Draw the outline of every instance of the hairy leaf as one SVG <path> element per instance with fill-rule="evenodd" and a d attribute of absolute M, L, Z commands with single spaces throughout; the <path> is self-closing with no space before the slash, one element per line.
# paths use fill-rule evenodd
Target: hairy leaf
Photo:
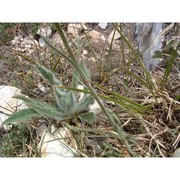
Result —
<path fill-rule="evenodd" d="M 46 118 L 49 117 L 47 118 L 52 118 L 58 120 L 63 120 L 66 116 L 62 113 L 60 112 L 58 108 L 52 106 L 38 100 L 32 98 L 26 97 L 22 95 L 17 95 L 13 97 L 23 100 L 30 108 L 32 108 L 38 113 L 42 116 Z"/>
<path fill-rule="evenodd" d="M 38 66 L 37 68 L 42 77 L 46 80 L 52 85 L 57 85 L 61 86 L 62 84 L 56 77 L 52 71 L 48 69 L 46 69 L 46 68 L 42 66 Z"/>
<path fill-rule="evenodd" d="M 30 120 L 35 117 L 37 117 L 40 115 L 33 109 L 24 109 L 22 110 L 21 110 L 13 114 L 7 119 L 4 121 L 2 125 L 5 125 L 13 123 L 21 122 L 25 122 Z"/>
<path fill-rule="evenodd" d="M 91 112 L 84 114 L 80 115 L 80 116 L 82 119 L 83 120 L 88 123 L 91 124 L 94 122 L 96 117 L 94 113 L 92 112 Z"/>

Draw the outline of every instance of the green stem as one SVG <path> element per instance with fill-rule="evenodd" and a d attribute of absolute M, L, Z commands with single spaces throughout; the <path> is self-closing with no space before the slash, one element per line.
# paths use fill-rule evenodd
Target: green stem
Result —
<path fill-rule="evenodd" d="M 109 114 L 104 105 L 101 101 L 96 93 L 93 88 L 89 81 L 87 79 L 83 72 L 82 72 L 74 55 L 70 48 L 65 36 L 59 24 L 57 23 L 55 23 L 55 25 L 59 34 L 61 37 L 65 47 L 69 54 L 70 58 L 71 58 L 69 62 L 74 66 L 79 73 L 83 81 L 86 86 L 90 91 L 92 96 L 94 97 L 97 102 L 108 119 L 116 130 L 119 135 L 119 140 L 121 140 L 125 145 L 129 152 L 132 156 L 136 156 L 136 155 L 131 149 L 126 138 L 125 138 L 124 134 L 122 130 Z M 69 58 L 68 59 L 69 61 Z"/>

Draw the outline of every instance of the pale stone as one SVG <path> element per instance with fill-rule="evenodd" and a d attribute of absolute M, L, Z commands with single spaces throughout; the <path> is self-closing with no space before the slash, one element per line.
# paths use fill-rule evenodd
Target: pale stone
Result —
<path fill-rule="evenodd" d="M 176 149 L 177 150 L 173 153 L 173 157 L 180 157 L 180 148 Z"/>
<path fill-rule="evenodd" d="M 39 40 L 39 45 L 40 47 L 44 47 L 46 45 L 45 41 L 41 38 Z"/>
<path fill-rule="evenodd" d="M 69 136 L 72 140 L 72 137 L 69 130 L 66 128 L 60 128 L 60 129 L 55 131 L 54 133 L 46 132 L 43 134 L 40 142 L 38 146 L 40 149 L 42 158 L 43 157 L 74 157 L 76 153 L 76 150 L 69 146 L 65 143 L 64 139 L 67 139 Z M 75 139 L 74 142 L 72 143 L 75 143 Z M 74 146 L 76 146 L 75 144 Z"/>
<path fill-rule="evenodd" d="M 88 33 L 89 37 L 90 37 L 95 41 L 97 41 L 99 38 L 101 34 L 97 31 L 93 30 Z"/>
<path fill-rule="evenodd" d="M 48 26 L 43 26 L 39 27 L 37 34 L 41 35 L 45 37 L 49 37 L 51 35 L 52 31 L 50 27 Z"/>
<path fill-rule="evenodd" d="M 83 53 L 83 55 L 87 55 L 88 53 L 84 48 Z"/>
<path fill-rule="evenodd" d="M 106 39 L 104 35 L 101 35 L 100 38 L 102 41 L 106 41 Z"/>
<path fill-rule="evenodd" d="M 63 41 L 62 40 L 58 32 L 56 32 L 51 39 L 53 45 L 57 47 L 56 48 L 62 49 L 60 48 L 64 47 Z M 51 48 L 48 48 L 50 52 L 51 52 Z"/>
<path fill-rule="evenodd" d="M 13 96 L 21 94 L 21 90 L 15 87 L 11 86 L 0 86 L 0 126 L 9 116 L 7 115 L 11 115 L 14 112 L 19 111 L 19 110 L 27 108 L 26 104 L 21 100 L 14 98 L 12 98 Z M 7 127 L 8 126 L 4 127 L 7 128 Z"/>
<path fill-rule="evenodd" d="M 93 112 L 95 114 L 99 114 L 101 112 L 101 108 L 97 102 L 98 101 L 94 100 L 94 103 L 88 106 L 88 108 L 89 112 Z M 101 101 L 100 99 L 101 103 L 104 103 Z"/>
<path fill-rule="evenodd" d="M 106 29 L 106 28 L 108 24 L 107 22 L 101 22 L 97 25 L 102 29 Z"/>
<path fill-rule="evenodd" d="M 94 57 L 90 57 L 89 60 L 93 62 L 96 62 L 96 59 Z"/>
<path fill-rule="evenodd" d="M 114 40 L 120 39 L 119 38 L 121 37 L 118 31 L 117 31 L 113 30 L 109 36 L 108 39 L 109 45 L 112 41 L 112 39 Z M 114 35 L 114 39 L 113 38 L 113 34 Z M 115 31 L 115 35 L 114 32 Z"/>
<path fill-rule="evenodd" d="M 26 45 L 26 43 L 25 42 L 21 42 L 21 47 L 23 47 L 23 49 Z"/>
<path fill-rule="evenodd" d="M 68 24 L 67 30 L 68 34 L 73 35 L 71 36 L 76 37 L 79 33 L 82 27 L 80 24 Z"/>
<path fill-rule="evenodd" d="M 18 40 L 14 38 L 11 42 L 12 45 L 16 46 L 18 44 Z"/>
<path fill-rule="evenodd" d="M 47 92 L 47 91 L 44 85 L 40 83 L 38 83 L 38 86 L 39 90 L 45 93 Z"/>
<path fill-rule="evenodd" d="M 84 95 L 84 92 L 78 92 L 78 102 L 79 102 L 83 99 Z M 80 85 L 79 86 L 78 84 L 77 89 L 84 90 L 84 86 Z"/>
<path fill-rule="evenodd" d="M 144 64 L 147 69 L 147 70 L 151 71 L 155 70 L 162 60 L 162 58 L 152 58 L 152 55 L 153 57 L 155 51 L 161 51 L 164 39 L 164 36 L 160 35 L 163 29 L 163 23 L 137 23 L 136 26 L 136 30 L 135 35 L 137 36 L 137 40 L 139 44 L 139 51 L 142 52 L 143 56 L 143 60 Z"/>

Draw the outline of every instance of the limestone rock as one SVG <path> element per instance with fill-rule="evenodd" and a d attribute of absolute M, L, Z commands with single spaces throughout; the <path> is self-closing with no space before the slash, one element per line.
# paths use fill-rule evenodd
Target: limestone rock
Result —
<path fill-rule="evenodd" d="M 98 101 L 94 100 L 94 104 L 89 105 L 88 110 L 90 111 L 88 112 L 93 112 L 95 114 L 99 114 L 101 112 L 101 108 L 97 102 Z M 102 100 L 101 103 L 103 103 Z"/>
<path fill-rule="evenodd" d="M 90 37 L 95 41 L 99 41 L 98 40 L 101 35 L 98 31 L 93 30 L 89 32 L 88 35 Z"/>
<path fill-rule="evenodd" d="M 60 128 L 60 129 L 55 131 L 54 133 L 46 132 L 43 134 L 41 140 L 39 144 L 39 148 L 41 152 L 41 156 L 44 157 L 74 157 L 76 153 L 75 149 L 74 149 L 67 145 L 64 139 L 70 138 L 71 140 L 72 138 L 70 134 L 70 131 L 66 128 Z M 74 139 L 73 144 L 74 142 L 74 146 L 76 146 L 75 141 Z"/>
<path fill-rule="evenodd" d="M 109 37 L 108 37 L 108 42 L 109 42 L 109 44 L 112 42 L 112 39 L 115 40 L 119 39 L 121 37 L 120 34 L 116 31 L 114 30 L 111 32 L 111 34 L 109 35 Z M 114 34 L 114 39 L 113 39 L 113 34 Z M 115 34 L 114 33 L 115 33 Z"/>
<path fill-rule="evenodd" d="M 108 24 L 107 22 L 101 22 L 97 25 L 102 29 L 106 29 L 106 28 Z"/>
<path fill-rule="evenodd" d="M 139 44 L 139 51 L 142 52 L 143 52 L 143 61 L 145 66 L 149 71 L 153 71 L 159 65 L 162 60 L 162 58 L 153 58 L 154 52 L 157 51 L 161 51 L 162 49 L 163 42 L 164 38 L 164 36 L 159 36 L 160 32 L 162 32 L 163 27 L 163 23 L 137 23 L 136 26 L 136 30 L 135 34 L 137 38 L 137 40 Z"/>
<path fill-rule="evenodd" d="M 44 47 L 46 45 L 45 41 L 41 38 L 39 40 L 39 45 L 40 47 Z"/>
<path fill-rule="evenodd" d="M 79 33 L 81 29 L 81 24 L 68 24 L 67 30 L 68 34 L 73 35 L 71 36 L 76 37 Z"/>
<path fill-rule="evenodd" d="M 173 157 L 180 157 L 180 148 L 176 149 L 176 150 L 173 155 Z"/>
<path fill-rule="evenodd" d="M 22 35 L 18 35 L 20 36 L 16 36 L 11 42 L 12 49 L 21 53 L 26 53 L 24 54 L 28 55 L 32 54 L 39 45 L 37 41 L 35 39 L 34 40 L 32 36 L 27 36 L 24 38 L 22 38 Z"/>
<path fill-rule="evenodd" d="M 88 53 L 89 52 L 84 49 L 83 51 L 83 55 L 87 55 Z"/>
<path fill-rule="evenodd" d="M 0 125 L 14 112 L 23 109 L 27 108 L 26 104 L 21 100 L 14 98 L 12 98 L 13 96 L 21 94 L 21 90 L 16 88 L 17 87 L 9 86 L 0 86 Z M 6 126 L 5 128 L 7 129 L 8 127 Z"/>
<path fill-rule="evenodd" d="M 50 27 L 46 25 L 43 25 L 39 27 L 38 30 L 37 34 L 41 35 L 45 37 L 49 37 L 51 35 L 52 31 Z"/>

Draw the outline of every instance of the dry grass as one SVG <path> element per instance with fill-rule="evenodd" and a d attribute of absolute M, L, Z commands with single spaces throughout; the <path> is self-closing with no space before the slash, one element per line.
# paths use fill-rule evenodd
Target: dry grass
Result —
<path fill-rule="evenodd" d="M 121 51 L 112 50 L 108 55 L 109 63 L 107 68 L 103 60 L 106 56 L 100 54 L 100 51 L 95 53 L 89 43 L 88 45 L 91 50 L 89 56 L 102 57 L 95 65 L 98 70 L 99 74 L 93 77 L 93 81 L 113 91 L 129 98 L 142 105 L 149 105 L 149 109 L 143 113 L 136 113 L 112 102 L 108 102 L 104 100 L 105 106 L 114 111 L 118 117 L 117 125 L 122 128 L 129 145 L 134 153 L 139 157 L 171 157 L 174 151 L 179 145 L 180 112 L 179 91 L 179 82 L 180 78 L 179 71 L 179 61 L 174 64 L 166 84 L 162 85 L 162 81 L 165 70 L 163 66 L 157 71 L 151 74 L 152 81 L 157 90 L 154 98 L 147 88 L 142 85 L 139 81 L 129 74 L 125 69 L 137 74 L 139 78 L 144 78 L 143 72 L 140 66 L 133 60 L 133 55 L 129 50 L 127 46 L 123 47 L 124 56 Z M 2 84 L 14 85 L 22 90 L 24 94 L 53 104 L 51 89 L 44 94 L 38 87 L 38 83 L 44 84 L 45 86 L 51 88 L 41 78 L 36 72 L 34 68 L 34 63 L 41 64 L 55 71 L 58 76 L 61 77 L 62 82 L 68 86 L 72 79 L 72 69 L 63 57 L 51 49 L 47 48 L 45 49 L 37 49 L 36 53 L 31 57 L 32 63 L 21 56 L 17 56 L 16 52 L 9 51 L 9 58 L 4 61 L 11 72 L 5 75 L 5 79 Z M 72 137 L 66 140 L 72 147 L 71 140 L 72 138 L 76 140 L 78 156 L 83 157 L 129 157 L 131 156 L 123 142 L 119 140 L 117 132 L 104 114 L 100 113 L 97 118 L 95 123 L 91 125 L 84 122 L 77 118 L 69 121 L 60 123 L 55 121 L 50 122 L 57 127 L 66 127 L 71 130 Z M 1 132 L 3 148 L 0 147 L 5 156 L 26 157 L 32 157 L 40 155 L 37 149 L 37 145 L 39 138 L 36 134 L 36 130 L 42 122 L 49 124 L 45 119 L 37 120 L 36 119 L 28 124 L 24 124 L 25 128 L 23 132 L 19 130 L 20 126 L 14 126 L 15 129 L 11 128 L 8 132 Z M 109 96 L 108 92 L 94 86 L 99 95 L 104 96 Z M 82 43 L 85 43 L 87 39 L 83 39 Z M 124 61 L 118 61 L 124 57 Z M 76 40 L 71 38 L 71 42 Z M 77 52 L 78 48 L 73 50 Z M 17 141 L 16 137 L 20 138 Z M 24 142 L 24 137 L 27 140 Z M 119 56 L 116 56 L 117 52 Z"/>

